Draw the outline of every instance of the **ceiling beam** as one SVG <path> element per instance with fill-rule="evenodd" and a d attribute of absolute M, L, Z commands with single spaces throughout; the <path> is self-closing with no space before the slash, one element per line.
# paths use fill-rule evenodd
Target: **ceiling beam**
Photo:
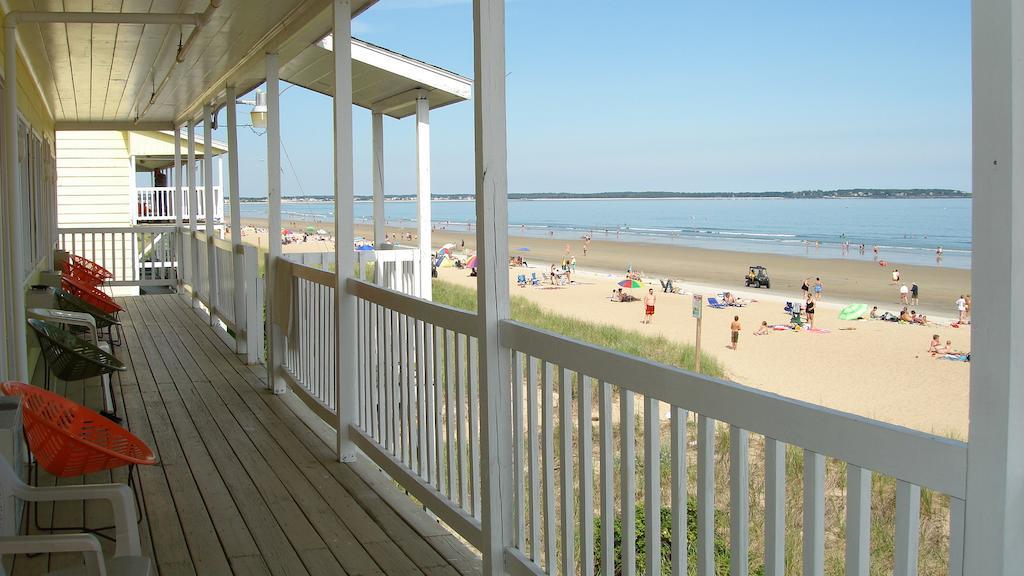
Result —
<path fill-rule="evenodd" d="M 52 23 L 125 24 L 197 25 L 200 21 L 200 14 L 146 13 L 73 12 L 43 12 L 13 11 L 5 16 L 5 27 L 11 27 L 24 23 L 33 23 L 37 24 Z"/>
<path fill-rule="evenodd" d="M 172 122 L 163 122 L 101 121 L 88 122 L 66 121 L 66 122 L 55 122 L 55 131 L 174 131 L 174 126 Z"/>

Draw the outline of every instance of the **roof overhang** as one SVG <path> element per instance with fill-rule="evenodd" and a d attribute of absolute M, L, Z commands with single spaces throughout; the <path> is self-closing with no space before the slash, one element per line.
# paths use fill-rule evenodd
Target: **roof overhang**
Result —
<path fill-rule="evenodd" d="M 353 104 L 400 119 L 415 114 L 416 100 L 422 92 L 427 98 L 431 109 L 437 108 L 470 99 L 472 94 L 472 80 L 435 66 L 357 39 L 352 39 Z M 326 95 L 334 95 L 333 36 L 327 35 L 310 45 L 281 67 L 281 79 Z"/>

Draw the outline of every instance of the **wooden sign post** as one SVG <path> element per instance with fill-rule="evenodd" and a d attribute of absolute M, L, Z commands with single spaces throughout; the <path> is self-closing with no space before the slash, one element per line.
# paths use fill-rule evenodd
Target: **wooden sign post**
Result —
<path fill-rule="evenodd" d="M 697 374 L 701 372 L 701 333 L 702 311 L 702 295 L 695 294 L 693 297 L 692 314 L 696 321 L 696 334 L 695 349 L 694 370 Z"/>

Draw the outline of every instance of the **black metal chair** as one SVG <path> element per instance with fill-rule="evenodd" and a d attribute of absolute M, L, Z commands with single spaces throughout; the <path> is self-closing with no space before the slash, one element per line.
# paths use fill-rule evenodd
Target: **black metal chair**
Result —
<path fill-rule="evenodd" d="M 50 376 L 68 382 L 84 380 L 95 377 L 101 377 L 103 392 L 103 407 L 100 414 L 119 423 L 116 401 L 113 393 L 110 374 L 127 370 L 124 364 L 114 356 L 89 342 L 53 324 L 31 318 L 27 322 L 37 335 L 40 345 L 45 368 L 44 388 L 50 389 Z"/>
<path fill-rule="evenodd" d="M 96 320 L 96 328 L 101 331 L 106 329 L 108 340 L 112 347 L 120 344 L 120 339 L 115 340 L 113 336 L 115 330 L 120 334 L 121 326 L 121 322 L 114 316 L 106 313 L 78 297 L 58 287 L 54 289 L 58 308 L 67 311 L 88 313 Z"/>

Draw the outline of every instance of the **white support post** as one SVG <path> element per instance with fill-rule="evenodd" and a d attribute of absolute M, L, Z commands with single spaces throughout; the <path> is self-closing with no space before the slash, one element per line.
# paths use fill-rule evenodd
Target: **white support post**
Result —
<path fill-rule="evenodd" d="M 224 181 L 223 156 L 217 156 L 217 172 L 218 172 L 216 181 L 217 185 L 217 191 L 214 198 L 215 205 L 223 225 L 223 210 L 224 188 Z"/>
<path fill-rule="evenodd" d="M 247 274 L 245 267 L 246 262 L 241 233 L 238 151 L 237 146 L 237 118 L 236 101 L 237 95 L 235 86 L 226 86 L 226 95 L 228 151 L 229 201 L 230 205 L 230 233 L 233 250 L 232 256 L 234 287 L 234 316 L 236 324 L 244 328 L 245 336 L 236 334 L 236 353 L 246 353 L 248 363 L 255 363 L 255 350 L 250 350 L 249 343 L 254 341 L 251 337 L 251 332 L 257 329 L 255 324 L 248 324 L 248 316 L 246 308 L 249 292 L 255 292 L 255 286 L 246 283 L 253 274 Z M 223 187 L 223 174 L 221 169 L 221 184 Z"/>
<path fill-rule="evenodd" d="M 499 334 L 500 323 L 509 318 L 507 174 L 505 71 L 505 0 L 473 0 L 475 156 L 475 177 L 478 266 L 479 376 L 481 401 L 482 539 L 483 573 L 488 576 L 505 574 L 505 549 L 514 545 L 515 524 L 510 397 L 511 364 L 509 350 L 501 345 Z"/>
<path fill-rule="evenodd" d="M 334 156 L 336 264 L 335 316 L 334 320 L 336 347 L 335 368 L 337 407 L 337 452 L 340 462 L 355 461 L 357 450 L 350 436 L 350 428 L 357 423 L 357 339 L 368 336 L 358 332 L 356 314 L 356 297 L 347 290 L 347 279 L 354 276 L 355 254 L 353 249 L 354 227 L 354 214 L 352 86 L 351 27 L 351 6 L 349 0 L 335 0 L 333 5 L 334 19 L 334 74 L 335 78 L 334 113 Z"/>
<path fill-rule="evenodd" d="M 188 253 L 189 264 L 188 269 L 188 279 L 192 289 L 192 302 L 194 307 L 196 303 L 199 289 L 198 254 L 194 238 L 197 227 L 198 204 L 195 165 L 195 120 L 189 120 L 187 127 L 187 177 L 189 216 L 189 233 L 186 242 L 186 249 Z"/>
<path fill-rule="evenodd" d="M 204 115 L 203 120 L 204 135 L 203 142 L 203 174 L 205 206 L 205 225 L 207 257 L 207 276 L 209 319 L 211 326 L 217 323 L 215 316 L 220 305 L 219 300 L 219 284 L 216 249 L 214 243 L 214 216 L 216 212 L 214 202 L 212 138 L 213 111 L 211 105 L 205 104 L 203 110 Z"/>
<path fill-rule="evenodd" d="M 964 567 L 952 573 L 1000 576 L 1019 573 L 1024 562 L 1024 420 L 1019 416 L 1024 410 L 1024 270 L 1024 123 L 1024 6 L 1013 0 L 986 0 L 972 3 L 973 117 L 973 254 L 972 283 L 974 292 L 972 318 L 972 348 Z"/>
<path fill-rule="evenodd" d="M 16 26 L 5 21 L 5 70 L 6 74 L 4 111 L 5 147 L 7 162 L 7 192 L 3 208 L 3 227 L 6 238 L 5 268 L 3 272 L 6 283 L 0 287 L 6 293 L 6 307 L 4 315 L 8 322 L 5 327 L 8 344 L 8 367 L 5 376 L 23 382 L 29 382 L 27 359 L 27 342 L 23 278 L 25 273 L 24 258 L 24 238 L 20 182 L 17 102 L 18 82 L 17 77 Z"/>
<path fill-rule="evenodd" d="M 385 225 L 384 187 L 383 173 L 384 169 L 383 142 L 383 116 L 381 112 L 373 111 L 371 116 L 372 122 L 372 149 L 373 207 L 373 239 L 375 249 L 379 250 L 386 238 Z M 380 266 L 375 266 L 376 280 L 379 284 L 383 280 Z"/>
<path fill-rule="evenodd" d="M 428 300 L 432 300 L 431 247 L 431 181 L 430 140 L 429 115 L 429 100 L 425 90 L 420 90 L 417 96 L 416 105 L 417 179 L 417 198 L 420 262 L 418 266 L 418 296 Z"/>
<path fill-rule="evenodd" d="M 180 138 L 181 129 L 180 125 L 174 125 L 174 161 L 173 176 L 174 184 L 173 203 L 175 219 L 176 276 L 179 292 L 183 283 L 184 241 L 184 233 L 182 228 L 183 218 L 183 204 L 181 179 L 182 169 Z"/>
<path fill-rule="evenodd" d="M 268 238 L 269 256 L 266 271 L 266 293 L 270 341 L 269 346 L 268 381 L 275 394 L 284 394 L 287 389 L 282 373 L 285 349 L 284 344 L 285 335 L 274 319 L 275 315 L 284 312 L 276 310 L 274 293 L 278 280 L 289 281 L 292 279 L 279 279 L 276 274 L 277 260 L 282 257 L 281 220 L 280 90 L 279 83 L 278 57 L 276 53 L 266 54 L 267 121 L 268 213 Z"/>

